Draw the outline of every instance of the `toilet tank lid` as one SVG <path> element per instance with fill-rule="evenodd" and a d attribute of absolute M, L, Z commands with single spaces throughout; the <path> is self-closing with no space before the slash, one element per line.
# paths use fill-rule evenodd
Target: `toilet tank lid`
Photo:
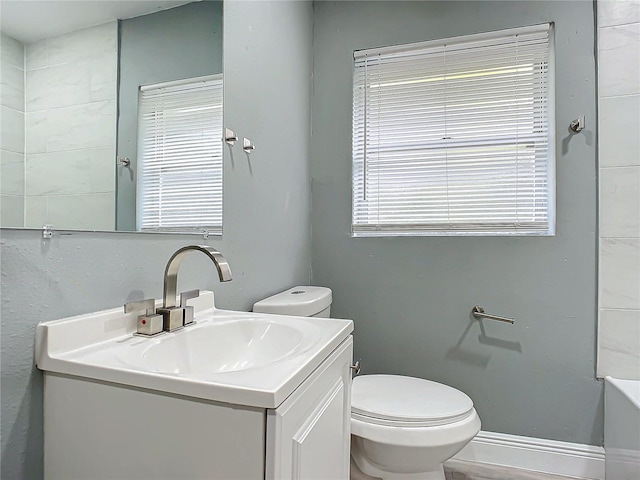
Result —
<path fill-rule="evenodd" d="M 266 313 L 299 316 L 312 316 L 322 311 L 331 305 L 332 301 L 332 293 L 331 289 L 325 287 L 311 286 L 296 286 L 280 293 L 269 297 L 257 302 L 253 306 L 253 311 L 259 313 Z"/>

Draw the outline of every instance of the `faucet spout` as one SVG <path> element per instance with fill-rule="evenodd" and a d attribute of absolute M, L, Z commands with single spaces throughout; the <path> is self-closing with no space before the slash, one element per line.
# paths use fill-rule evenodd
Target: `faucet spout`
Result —
<path fill-rule="evenodd" d="M 221 253 L 212 247 L 204 245 L 190 245 L 179 249 L 172 256 L 169 260 L 166 266 L 164 278 L 163 308 L 172 308 L 177 306 L 177 275 L 181 264 L 187 254 L 192 251 L 200 251 L 209 257 L 216 267 L 221 282 L 226 282 L 232 280 L 232 274 L 228 263 Z"/>

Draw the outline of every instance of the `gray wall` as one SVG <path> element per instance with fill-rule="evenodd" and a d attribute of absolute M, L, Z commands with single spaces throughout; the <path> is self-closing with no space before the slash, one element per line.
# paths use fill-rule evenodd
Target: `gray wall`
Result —
<path fill-rule="evenodd" d="M 225 6 L 225 116 L 228 125 L 255 141 L 257 148 L 249 159 L 236 144 L 232 158 L 225 149 L 225 233 L 223 239 L 210 239 L 206 242 L 219 248 L 231 264 L 234 280 L 227 284 L 219 284 L 212 265 L 196 254 L 186 259 L 180 272 L 179 289 L 198 288 L 215 290 L 218 307 L 248 311 L 254 301 L 294 285 L 309 283 L 310 248 L 308 152 L 309 148 L 312 24 L 312 8 L 309 2 L 265 2 L 228 2 Z M 116 306 L 130 300 L 161 296 L 163 269 L 171 253 L 183 245 L 202 242 L 202 238 L 172 235 L 82 233 L 56 234 L 52 240 L 42 240 L 40 231 L 2 230 L 1 235 L 1 404 L 1 479 L 37 479 L 42 477 L 42 374 L 32 366 L 35 326 L 39 322 Z"/>
<path fill-rule="evenodd" d="M 118 143 L 117 154 L 121 157 L 127 157 L 132 161 L 131 168 L 117 167 L 117 202 L 116 229 L 120 231 L 136 231 L 136 177 L 132 174 L 137 164 L 138 93 L 140 85 L 145 85 L 215 74 L 223 72 L 223 2 L 214 0 L 205 0 L 155 13 L 121 21 L 120 26 Z"/>
<path fill-rule="evenodd" d="M 311 153 L 312 195 L 312 276 L 314 284 L 330 286 L 334 292 L 333 314 L 355 320 L 355 357 L 361 359 L 364 373 L 393 373 L 411 375 L 447 383 L 471 395 L 483 423 L 483 430 L 597 445 L 602 444 L 602 386 L 594 378 L 596 315 L 596 222 L 595 77 L 593 5 L 591 1 L 517 2 L 392 2 L 316 2 L 314 14 L 314 82 Z M 357 49 L 428 40 L 546 22 L 556 22 L 557 236 L 520 238 L 490 237 L 350 238 L 352 52 Z M 484 320 L 486 337 L 480 339 L 480 325 L 470 319 L 470 309 L 480 303 L 488 312 L 516 317 L 515 326 Z M 568 124 L 581 113 L 587 116 L 587 130 L 569 140 Z"/>

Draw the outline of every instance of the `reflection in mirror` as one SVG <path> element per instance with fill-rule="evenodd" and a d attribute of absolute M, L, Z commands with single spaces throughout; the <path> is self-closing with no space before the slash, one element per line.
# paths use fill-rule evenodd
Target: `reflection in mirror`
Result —
<path fill-rule="evenodd" d="M 0 222 L 2 227 L 42 228 L 47 223 L 58 229 L 140 231 L 222 232 L 222 1 L 181 2 L 173 1 L 67 1 L 29 2 L 6 0 L 2 3 L 1 75 L 1 149 Z M 145 94 L 153 99 L 152 105 L 139 102 Z"/>

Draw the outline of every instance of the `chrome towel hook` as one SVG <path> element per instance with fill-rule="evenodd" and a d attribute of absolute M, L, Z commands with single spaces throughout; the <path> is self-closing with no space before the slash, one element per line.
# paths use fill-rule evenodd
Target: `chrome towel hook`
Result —
<path fill-rule="evenodd" d="M 225 128 L 225 136 L 224 141 L 231 146 L 233 146 L 238 139 L 238 138 L 234 131 L 228 128 Z"/>
<path fill-rule="evenodd" d="M 585 115 L 582 115 L 575 119 L 570 123 L 569 128 L 574 132 L 578 133 L 582 131 L 585 127 Z"/>
<path fill-rule="evenodd" d="M 243 151 L 248 154 L 250 154 L 256 148 L 254 144 L 252 143 L 250 139 L 246 138 L 243 138 Z"/>

